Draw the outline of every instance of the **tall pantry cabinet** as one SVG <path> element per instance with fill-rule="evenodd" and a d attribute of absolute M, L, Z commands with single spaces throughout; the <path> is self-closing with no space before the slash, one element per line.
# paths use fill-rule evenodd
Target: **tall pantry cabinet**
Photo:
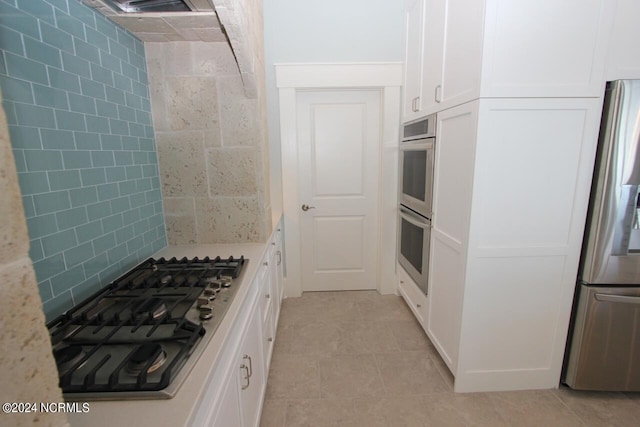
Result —
<path fill-rule="evenodd" d="M 615 12 L 608 0 L 410 0 L 407 4 L 407 41 L 403 119 L 406 123 L 437 111 L 436 158 L 428 305 L 422 312 L 422 325 L 454 376 L 456 392 L 548 388 L 558 387 L 589 194 L 605 81 L 605 66 Z"/>

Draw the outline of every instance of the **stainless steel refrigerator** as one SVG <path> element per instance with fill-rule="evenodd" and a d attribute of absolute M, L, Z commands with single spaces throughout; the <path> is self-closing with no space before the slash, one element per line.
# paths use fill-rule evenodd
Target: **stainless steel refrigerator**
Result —
<path fill-rule="evenodd" d="M 640 391 L 640 137 L 640 80 L 620 80 L 607 83 L 593 182 L 582 253 L 563 377 L 564 383 L 577 390 Z"/>

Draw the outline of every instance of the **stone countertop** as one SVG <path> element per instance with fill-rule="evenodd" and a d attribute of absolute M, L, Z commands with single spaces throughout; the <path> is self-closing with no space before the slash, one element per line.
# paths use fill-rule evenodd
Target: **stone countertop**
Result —
<path fill-rule="evenodd" d="M 154 255 L 155 258 L 164 257 L 197 257 L 202 258 L 206 256 L 237 257 L 242 255 L 249 261 L 239 290 L 213 337 L 173 399 L 138 400 L 89 401 L 90 409 L 88 413 L 69 413 L 68 418 L 71 426 L 110 427 L 114 425 L 127 425 L 186 426 L 197 411 L 208 379 L 212 377 L 231 329 L 246 299 L 251 283 L 255 277 L 261 259 L 267 250 L 267 243 L 256 244 L 208 244 L 167 247 Z"/>

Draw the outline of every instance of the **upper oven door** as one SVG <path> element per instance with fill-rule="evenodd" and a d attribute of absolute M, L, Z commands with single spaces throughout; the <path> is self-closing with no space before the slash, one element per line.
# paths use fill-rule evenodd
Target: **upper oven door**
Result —
<path fill-rule="evenodd" d="M 401 143 L 400 148 L 400 203 L 414 210 L 427 218 L 431 219 L 432 213 L 432 200 L 434 169 L 434 144 L 435 138 L 425 138 Z"/>

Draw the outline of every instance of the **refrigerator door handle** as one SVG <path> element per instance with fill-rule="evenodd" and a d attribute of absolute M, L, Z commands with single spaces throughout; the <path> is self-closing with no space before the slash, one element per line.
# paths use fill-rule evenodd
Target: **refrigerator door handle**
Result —
<path fill-rule="evenodd" d="M 640 305 L 640 297 L 627 296 L 607 294 L 599 293 L 594 294 L 596 300 L 603 302 L 622 303 L 631 304 L 635 304 Z"/>

